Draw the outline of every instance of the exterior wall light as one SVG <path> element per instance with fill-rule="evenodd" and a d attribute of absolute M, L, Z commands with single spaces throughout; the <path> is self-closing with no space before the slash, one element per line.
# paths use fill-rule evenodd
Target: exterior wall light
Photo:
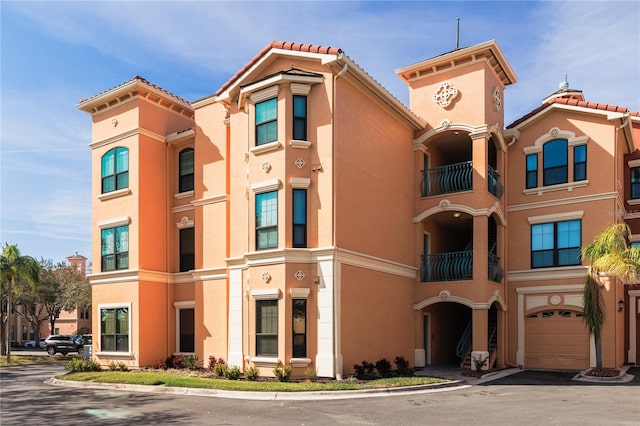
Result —
<path fill-rule="evenodd" d="M 620 312 L 624 310 L 624 302 L 622 299 L 618 301 L 618 311 Z"/>

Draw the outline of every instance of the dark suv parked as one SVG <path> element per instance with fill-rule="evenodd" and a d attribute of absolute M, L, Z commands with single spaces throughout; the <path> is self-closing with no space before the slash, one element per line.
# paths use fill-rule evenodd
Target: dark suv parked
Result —
<path fill-rule="evenodd" d="M 64 355 L 70 352 L 76 352 L 82 355 L 84 342 L 82 337 L 74 335 L 52 335 L 47 338 L 44 343 L 46 351 L 50 355 L 54 355 L 59 352 Z"/>

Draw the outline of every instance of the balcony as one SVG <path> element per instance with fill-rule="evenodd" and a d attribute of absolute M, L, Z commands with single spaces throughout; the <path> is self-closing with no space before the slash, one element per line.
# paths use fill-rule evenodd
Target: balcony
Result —
<path fill-rule="evenodd" d="M 459 163 L 422 170 L 423 177 L 422 182 L 422 197 L 472 190 L 472 185 L 473 165 L 471 161 L 467 161 Z"/>
<path fill-rule="evenodd" d="M 472 280 L 473 254 L 472 250 L 466 251 L 452 252 L 427 255 L 422 257 L 422 282 L 454 281 L 463 280 Z"/>
<path fill-rule="evenodd" d="M 473 250 L 454 252 L 427 255 L 422 257 L 421 282 L 437 282 L 448 281 L 471 280 L 473 277 Z M 500 264 L 500 257 L 490 253 L 488 255 L 488 279 L 493 282 L 500 283 L 504 276 L 504 270 Z"/>

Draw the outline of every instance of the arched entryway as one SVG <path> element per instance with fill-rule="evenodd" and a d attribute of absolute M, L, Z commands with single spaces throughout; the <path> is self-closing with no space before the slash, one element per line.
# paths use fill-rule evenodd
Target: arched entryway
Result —
<path fill-rule="evenodd" d="M 472 310 L 467 306 L 453 302 L 439 302 L 423 308 L 423 339 L 426 365 L 460 365 L 470 347 L 472 328 Z"/>

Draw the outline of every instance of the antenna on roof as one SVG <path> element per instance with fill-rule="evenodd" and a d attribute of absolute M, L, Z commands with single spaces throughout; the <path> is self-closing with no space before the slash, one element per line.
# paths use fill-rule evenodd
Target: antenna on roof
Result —
<path fill-rule="evenodd" d="M 456 46 L 455 48 L 456 50 L 459 49 L 459 41 L 460 23 L 460 19 L 458 16 L 457 20 L 457 24 L 456 39 Z"/>
<path fill-rule="evenodd" d="M 565 76 L 565 81 L 561 82 L 559 85 L 559 89 L 561 90 L 565 90 L 569 88 L 569 86 L 568 77 L 566 73 Z"/>

